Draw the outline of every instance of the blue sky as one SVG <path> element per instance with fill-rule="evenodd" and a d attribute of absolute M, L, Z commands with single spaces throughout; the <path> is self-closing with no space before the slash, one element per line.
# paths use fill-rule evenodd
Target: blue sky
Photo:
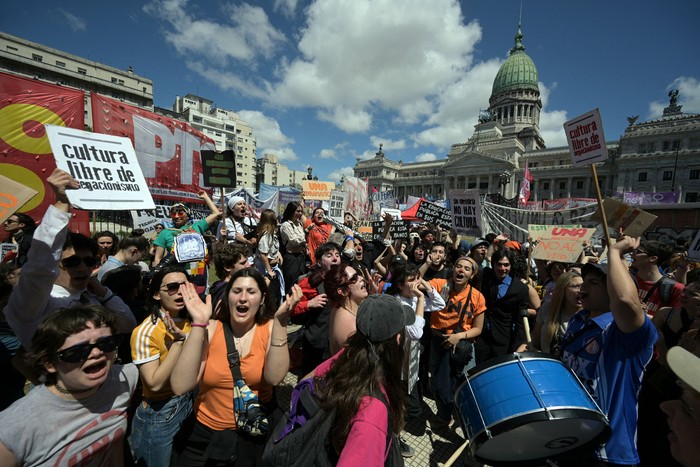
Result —
<path fill-rule="evenodd" d="M 258 143 L 258 155 L 273 153 L 293 169 L 304 170 L 310 164 L 320 179 L 338 181 L 343 174 L 351 174 L 357 158 L 373 157 L 380 142 L 389 158 L 406 162 L 445 158 L 451 144 L 465 142 L 472 134 L 479 110 L 487 108 L 494 76 L 513 45 L 520 8 L 520 0 L 481 1 L 425 0 L 268 0 L 255 2 L 163 0 L 105 2 L 101 1 L 5 1 L 0 21 L 0 30 L 48 46 L 125 70 L 130 64 L 136 73 L 153 80 L 156 106 L 171 108 L 176 96 L 191 93 L 213 100 L 217 106 L 238 111 L 253 127 Z M 522 27 L 526 52 L 537 65 L 543 104 L 541 131 L 549 147 L 566 145 L 562 122 L 596 107 L 600 108 L 607 140 L 618 140 L 627 124 L 626 117 L 640 114 L 640 121 L 658 117 L 668 102 L 669 89 L 680 88 L 679 102 L 685 112 L 700 112 L 700 62 L 698 58 L 700 3 L 688 0 L 589 0 L 583 3 L 558 0 L 532 0 L 523 2 Z"/>

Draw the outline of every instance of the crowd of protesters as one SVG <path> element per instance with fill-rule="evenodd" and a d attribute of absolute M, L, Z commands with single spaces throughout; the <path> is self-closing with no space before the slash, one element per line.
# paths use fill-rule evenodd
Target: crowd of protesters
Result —
<path fill-rule="evenodd" d="M 700 465 L 700 397 L 700 266 L 687 259 L 688 238 L 673 245 L 629 237 L 621 230 L 605 251 L 589 242 L 575 264 L 530 259 L 533 244 L 514 242 L 506 231 L 474 239 L 460 238 L 453 229 L 414 222 L 407 239 L 391 238 L 392 215 L 383 215 L 383 231 L 377 239 L 359 234 L 354 213 L 345 213 L 344 230 L 326 222 L 324 209 L 315 206 L 307 219 L 303 202 L 290 202 L 279 222 L 274 211 L 264 210 L 257 222 L 249 214 L 244 198 L 229 198 L 225 219 L 204 190 L 197 194 L 211 211 L 205 219 L 194 221 L 190 207 L 177 203 L 170 208 L 172 228 L 160 224 L 152 246 L 138 229 L 122 239 L 106 230 L 89 238 L 67 230 L 72 208 L 65 192 L 78 187 L 75 179 L 57 168 L 47 180 L 57 198 L 38 225 L 26 214 L 13 213 L 3 226 L 19 249 L 0 269 L 0 334 L 3 386 L 0 395 L 0 465 L 142 465 L 147 466 L 260 465 L 268 434 L 285 408 L 278 407 L 275 390 L 290 370 L 314 379 L 321 407 L 337 409 L 330 442 L 338 465 L 379 465 L 414 454 L 400 434 L 407 423 L 429 423 L 434 431 L 455 429 L 460 418 L 452 401 L 459 386 L 474 368 L 515 352 L 541 352 L 563 361 L 576 375 L 610 422 L 611 434 L 604 444 L 556 462 L 560 465 Z M 247 391 L 259 405 L 262 421 L 251 428 L 239 420 L 238 394 Z M 187 262 L 177 261 L 178 236 L 200 237 L 204 254 Z M 427 413 L 422 398 L 434 399 L 438 413 Z M 296 340 L 302 345 L 299 359 L 293 349 Z M 208 277 L 213 263 L 216 279 Z"/>

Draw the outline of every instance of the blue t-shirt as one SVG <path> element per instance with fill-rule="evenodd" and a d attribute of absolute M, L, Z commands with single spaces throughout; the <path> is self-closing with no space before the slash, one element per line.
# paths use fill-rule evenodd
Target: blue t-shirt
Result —
<path fill-rule="evenodd" d="M 612 431 L 610 439 L 597 452 L 597 457 L 604 461 L 619 464 L 636 464 L 640 462 L 636 449 L 637 405 L 638 396 L 645 367 L 652 358 L 653 347 L 657 339 L 657 331 L 647 316 L 643 325 L 637 330 L 631 333 L 624 333 L 616 326 L 611 311 L 591 319 L 589 310 L 582 310 L 572 317 L 562 341 L 562 359 L 580 379 L 586 389 L 609 419 Z"/>

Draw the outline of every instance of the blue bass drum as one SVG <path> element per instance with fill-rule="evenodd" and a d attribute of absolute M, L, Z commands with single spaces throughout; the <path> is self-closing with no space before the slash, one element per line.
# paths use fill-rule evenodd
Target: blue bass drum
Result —
<path fill-rule="evenodd" d="M 455 402 L 464 432 L 470 441 L 470 451 L 478 461 L 490 465 L 518 465 L 535 464 L 562 456 L 580 448 L 593 447 L 604 442 L 609 437 L 610 431 L 608 420 L 574 374 L 565 364 L 546 354 L 528 352 L 513 354 L 490 360 L 472 371 L 467 381 L 460 386 L 455 395 Z"/>

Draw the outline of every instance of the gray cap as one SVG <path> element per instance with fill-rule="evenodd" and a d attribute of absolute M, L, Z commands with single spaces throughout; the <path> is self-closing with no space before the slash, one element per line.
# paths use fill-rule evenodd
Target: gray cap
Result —
<path fill-rule="evenodd" d="M 377 343 L 385 341 L 393 337 L 408 325 L 415 323 L 415 312 L 411 307 L 403 304 L 395 297 L 383 294 L 369 295 L 361 304 L 356 315 L 356 328 L 361 333 L 372 343 Z"/>
<path fill-rule="evenodd" d="M 491 246 L 490 245 L 490 243 L 486 240 L 483 238 L 477 238 L 472 244 L 470 250 L 474 249 L 480 246 L 484 245 L 487 247 Z"/>

